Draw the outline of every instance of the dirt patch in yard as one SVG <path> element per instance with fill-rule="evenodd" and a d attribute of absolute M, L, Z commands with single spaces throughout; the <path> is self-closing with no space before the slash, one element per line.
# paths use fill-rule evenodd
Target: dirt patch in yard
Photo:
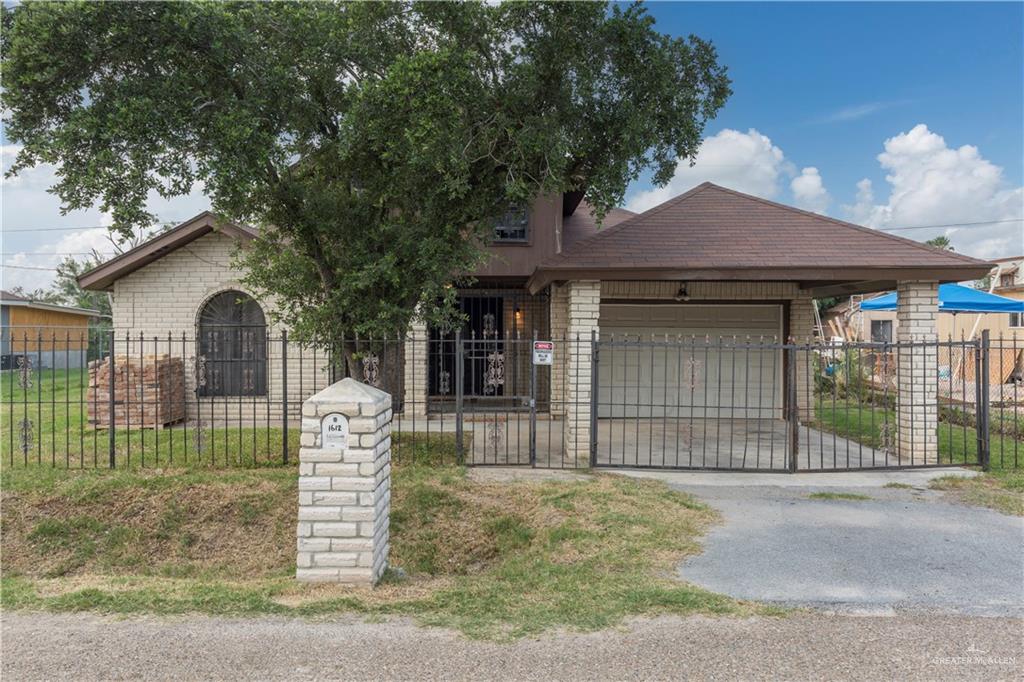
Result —
<path fill-rule="evenodd" d="M 699 538 L 717 516 L 709 507 L 658 482 L 598 474 L 569 479 L 479 480 L 461 468 L 408 465 L 393 468 L 390 567 L 377 588 L 297 583 L 294 578 L 297 477 L 294 469 L 155 472 L 4 472 L 2 492 L 4 548 L 3 591 L 5 608 L 170 614 L 185 613 L 237 614 L 411 616 L 421 623 L 454 627 L 472 636 L 498 638 L 515 637 L 563 627 L 590 630 L 606 627 L 634 615 L 662 613 L 750 613 L 756 609 L 677 581 L 673 570 L 683 556 L 700 551 Z"/>
<path fill-rule="evenodd" d="M 0 502 L 4 550 L 3 573 L 34 577 L 81 576 L 93 574 L 189 576 L 216 575 L 257 578 L 288 573 L 294 564 L 294 539 L 297 498 L 292 485 L 256 477 L 246 480 L 193 480 L 185 474 L 176 485 L 146 485 L 148 474 L 124 474 L 137 478 L 137 485 L 58 485 L 56 490 L 4 490 Z M 173 472 L 162 476 L 178 477 Z"/>

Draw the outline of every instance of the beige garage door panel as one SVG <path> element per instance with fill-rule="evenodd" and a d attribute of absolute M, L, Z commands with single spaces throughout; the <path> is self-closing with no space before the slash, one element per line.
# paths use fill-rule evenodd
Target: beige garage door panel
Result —
<path fill-rule="evenodd" d="M 605 305 L 601 307 L 601 340 L 613 342 L 602 346 L 598 367 L 599 395 L 598 416 L 620 418 L 640 417 L 699 418 L 776 418 L 781 417 L 781 392 L 782 360 L 781 351 L 729 347 L 731 343 L 776 343 L 781 332 L 781 306 Z M 670 345 L 656 346 L 667 339 L 671 341 Z M 685 337 L 682 345 L 676 341 L 680 335 Z M 697 337 L 697 345 L 686 343 Z M 628 343 L 640 339 L 640 346 Z"/>

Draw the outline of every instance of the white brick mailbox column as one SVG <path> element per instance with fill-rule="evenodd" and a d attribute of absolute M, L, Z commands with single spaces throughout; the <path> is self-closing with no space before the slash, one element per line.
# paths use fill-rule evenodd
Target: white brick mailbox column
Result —
<path fill-rule="evenodd" d="M 938 283 L 934 281 L 912 281 L 897 281 L 897 341 L 901 344 L 918 344 L 899 348 L 897 355 L 897 453 L 906 463 L 923 464 L 937 462 L 938 450 L 937 434 L 938 424 L 938 377 L 936 317 L 938 313 Z"/>
<path fill-rule="evenodd" d="M 347 377 L 324 389 L 304 402 L 299 460 L 299 504 L 297 540 L 297 579 L 304 581 L 373 584 L 379 580 L 387 565 L 389 545 L 391 395 Z"/>

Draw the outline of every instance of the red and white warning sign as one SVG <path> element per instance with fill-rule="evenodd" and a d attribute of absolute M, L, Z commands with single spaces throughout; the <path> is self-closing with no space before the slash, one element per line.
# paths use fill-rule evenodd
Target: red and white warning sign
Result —
<path fill-rule="evenodd" d="M 538 365 L 552 365 L 554 345 L 552 341 L 533 341 L 533 364 Z"/>

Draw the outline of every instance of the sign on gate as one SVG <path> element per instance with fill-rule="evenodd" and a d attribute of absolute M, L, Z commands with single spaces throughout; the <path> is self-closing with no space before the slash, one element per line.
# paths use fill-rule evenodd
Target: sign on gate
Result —
<path fill-rule="evenodd" d="M 552 365 L 553 359 L 553 352 L 554 344 L 550 341 L 533 341 L 533 365 Z"/>

